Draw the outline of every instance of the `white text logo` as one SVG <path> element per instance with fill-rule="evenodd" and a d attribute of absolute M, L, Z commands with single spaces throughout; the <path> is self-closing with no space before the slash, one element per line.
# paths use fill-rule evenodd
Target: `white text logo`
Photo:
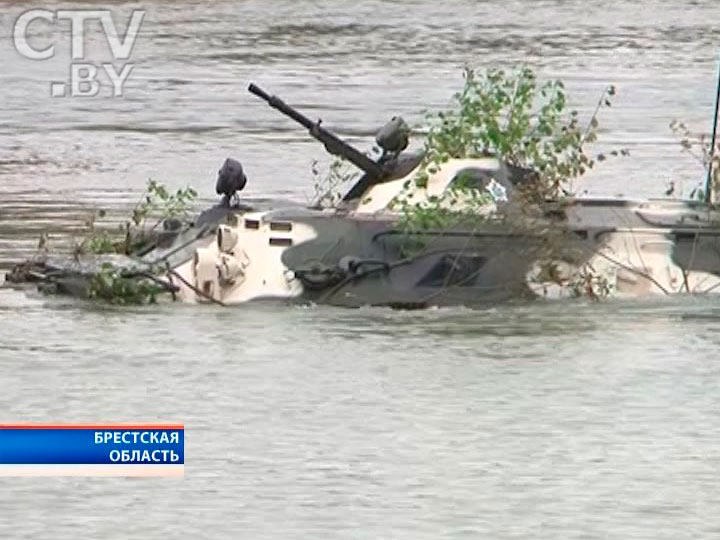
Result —
<path fill-rule="evenodd" d="M 118 63 L 129 59 L 135 44 L 145 14 L 145 10 L 134 10 L 128 23 L 123 36 L 121 37 L 110 10 L 56 10 L 34 9 L 25 12 L 19 16 L 15 23 L 13 31 L 13 39 L 16 50 L 25 57 L 32 60 L 47 60 L 55 56 L 55 44 L 48 44 L 43 48 L 37 46 L 33 47 L 28 41 L 28 28 L 37 21 L 53 24 L 57 21 L 70 20 L 71 50 L 72 61 L 70 67 L 69 82 L 51 82 L 51 93 L 53 97 L 62 97 L 68 95 L 75 97 L 94 97 L 100 93 L 99 73 L 105 73 L 112 86 L 112 96 L 117 97 L 122 96 L 124 87 L 135 65 L 124 62 L 118 66 Z M 86 21 L 99 21 L 111 52 L 114 63 L 109 62 L 97 64 L 86 62 L 85 39 Z"/>

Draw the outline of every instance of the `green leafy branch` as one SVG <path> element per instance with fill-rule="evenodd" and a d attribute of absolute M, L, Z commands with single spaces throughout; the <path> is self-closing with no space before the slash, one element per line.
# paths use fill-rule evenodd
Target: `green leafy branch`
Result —
<path fill-rule="evenodd" d="M 595 165 L 595 158 L 586 153 L 586 145 L 596 141 L 599 126 L 598 115 L 602 108 L 611 106 L 611 98 L 617 93 L 614 85 L 605 88 L 587 125 L 581 126 L 578 110 L 567 111 L 568 101 L 563 81 L 556 80 L 539 83 L 533 71 L 526 67 L 513 72 L 490 68 L 482 74 L 467 68 L 464 73 L 464 89 L 454 96 L 454 107 L 450 110 L 428 115 L 430 127 L 425 143 L 425 158 L 416 180 L 417 186 L 424 187 L 430 175 L 436 173 L 442 164 L 453 158 L 475 158 L 492 155 L 511 165 L 532 171 L 538 175 L 538 181 L 532 184 L 537 199 L 553 199 L 563 196 L 576 178 L 584 174 Z M 611 155 L 629 155 L 627 150 L 614 151 Z M 600 154 L 596 160 L 601 161 L 607 156 Z"/>
<path fill-rule="evenodd" d="M 173 218 L 188 217 L 192 203 L 197 196 L 197 192 L 189 187 L 172 192 L 168 190 L 166 186 L 154 180 L 150 179 L 147 184 L 145 192 L 132 212 L 131 220 L 134 226 L 144 230 L 148 229 L 147 224 L 148 218 L 155 218 L 155 222 L 149 228 L 150 232 L 154 230 L 164 221 Z"/>
<path fill-rule="evenodd" d="M 510 72 L 492 68 L 482 73 L 465 69 L 463 90 L 455 95 L 452 109 L 428 115 L 429 130 L 425 143 L 425 157 L 413 181 L 405 184 L 403 192 L 392 203 L 402 213 L 397 226 L 406 233 L 407 244 L 416 251 L 430 247 L 421 233 L 434 228 L 435 233 L 456 227 L 474 231 L 480 224 L 492 219 L 502 219 L 505 229 L 542 238 L 538 258 L 542 272 L 549 273 L 556 261 L 565 261 L 571 269 L 581 260 L 573 251 L 571 238 L 539 208 L 551 201 L 561 204 L 564 197 L 572 193 L 573 182 L 609 156 L 628 156 L 626 148 L 592 156 L 587 150 L 598 138 L 600 110 L 611 106 L 617 89 L 611 85 L 604 89 L 587 123 L 581 123 L 578 110 L 568 110 L 568 99 L 563 81 L 556 80 L 540 83 L 531 69 L 523 68 Z M 531 180 L 522 184 L 511 197 L 502 216 L 495 213 L 494 199 L 487 190 L 478 189 L 478 182 L 453 181 L 449 190 L 437 197 L 418 197 L 416 192 L 427 188 L 429 179 L 451 159 L 477 158 L 494 157 L 506 164 L 526 171 Z M 609 288 L 596 273 L 585 267 L 579 267 L 561 280 L 550 280 L 572 289 L 575 294 L 604 295 Z"/>
<path fill-rule="evenodd" d="M 115 267 L 111 264 L 105 263 L 98 272 L 94 274 L 89 283 L 88 294 L 91 299 L 102 300 L 109 303 L 119 305 L 139 305 L 156 303 L 158 294 L 168 291 L 167 289 L 149 280 L 136 277 L 128 277 L 124 275 L 122 270 Z"/>
<path fill-rule="evenodd" d="M 336 156 L 325 173 L 320 171 L 317 160 L 312 163 L 313 187 L 314 191 L 310 205 L 317 208 L 333 208 L 342 200 L 343 192 L 351 182 L 357 179 L 358 175 L 357 171 L 346 161 Z"/>
<path fill-rule="evenodd" d="M 704 133 L 700 134 L 692 132 L 686 124 L 677 120 L 673 120 L 670 124 L 670 128 L 675 135 L 679 137 L 682 150 L 690 156 L 706 171 L 712 165 L 711 184 L 711 190 L 713 194 L 717 193 L 720 189 L 720 142 L 716 143 L 715 152 L 712 152 L 710 136 Z M 705 200 L 704 188 L 695 188 L 690 195 L 690 199 Z M 711 199 L 716 200 L 716 196 Z"/>
<path fill-rule="evenodd" d="M 135 252 L 152 243 L 153 235 L 159 226 L 170 219 L 187 219 L 192 209 L 192 204 L 197 196 L 197 192 L 189 187 L 172 192 L 164 185 L 150 178 L 144 192 L 124 225 L 120 226 L 119 232 L 125 236 L 123 238 L 105 231 L 96 231 L 96 220 L 105 216 L 105 210 L 95 211 L 86 223 L 89 233 L 80 243 L 76 244 L 73 251 L 76 256 L 83 254 L 105 254 L 118 253 L 127 254 Z"/>

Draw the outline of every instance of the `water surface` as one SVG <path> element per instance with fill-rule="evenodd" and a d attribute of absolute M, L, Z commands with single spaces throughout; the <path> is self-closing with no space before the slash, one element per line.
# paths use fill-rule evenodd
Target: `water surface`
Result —
<path fill-rule="evenodd" d="M 649 302 L 539 303 L 480 311 L 457 309 L 410 312 L 260 304 L 234 309 L 176 306 L 122 309 L 0 290 L 0 421 L 179 421 L 187 424 L 186 479 L 179 481 L 96 479 L 5 479 L 0 482 L 0 538 L 387 538 L 406 539 L 475 538 L 711 538 L 719 535 L 717 472 L 720 462 L 719 346 L 720 311 L 710 298 L 672 298 Z M 72 241 L 95 206 L 109 209 L 108 223 L 122 219 L 150 176 L 176 187 L 193 184 L 206 202 L 213 200 L 214 174 L 226 156 L 241 158 L 250 178 L 248 197 L 282 197 L 303 201 L 311 193 L 310 166 L 324 152 L 301 129 L 245 92 L 252 80 L 327 123 L 364 149 L 376 128 L 395 113 L 420 123 L 423 109 L 445 107 L 461 83 L 461 68 L 526 62 L 543 76 L 566 80 L 574 103 L 586 118 L 606 84 L 615 83 L 620 94 L 601 119 L 603 148 L 628 147 L 633 158 L 606 162 L 581 187 L 591 195 L 659 196 L 671 179 L 686 194 L 702 177 L 702 169 L 680 152 L 667 124 L 676 117 L 696 131 L 710 130 L 720 10 L 713 2 L 486 1 L 331 2 L 249 0 L 241 2 L 112 3 L 119 18 L 140 7 L 148 12 L 131 60 L 137 64 L 124 99 L 51 99 L 49 84 L 68 73 L 68 29 L 38 28 L 37 40 L 57 39 L 57 57 L 48 63 L 24 60 L 10 48 L 12 22 L 30 3 L 0 2 L 0 45 L 4 60 L 0 78 L 0 267 L 33 251 L 39 232 L 50 229 L 52 242 Z M 89 25 L 91 58 L 109 58 L 102 36 Z M 86 5 L 47 3 L 44 8 Z"/>

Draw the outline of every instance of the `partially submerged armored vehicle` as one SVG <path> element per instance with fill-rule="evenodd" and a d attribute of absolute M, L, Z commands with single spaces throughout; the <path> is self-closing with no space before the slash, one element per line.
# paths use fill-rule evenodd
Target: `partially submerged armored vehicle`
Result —
<path fill-rule="evenodd" d="M 449 160 L 432 172 L 420 186 L 415 181 L 424 154 L 407 152 L 409 131 L 401 118 L 395 118 L 377 134 L 380 158 L 372 159 L 252 83 L 248 90 L 306 128 L 331 153 L 356 165 L 364 174 L 332 208 L 290 206 L 260 211 L 239 204 L 237 194 L 247 182 L 240 163 L 228 159 L 219 173 L 216 188 L 223 202 L 201 214 L 193 223 L 171 227 L 158 236 L 151 249 L 130 256 L 100 260 L 121 272 L 123 279 L 151 281 L 180 301 L 234 305 L 265 298 L 346 306 L 374 305 L 407 308 L 454 305 L 479 306 L 545 296 L 618 294 L 635 296 L 679 293 L 702 294 L 720 291 L 720 215 L 708 204 L 666 200 L 649 201 L 577 199 L 528 203 L 516 195 L 536 179 L 530 171 L 516 169 L 492 157 Z M 10 280 L 52 282 L 61 292 L 82 293 L 101 267 L 96 259 L 47 259 L 17 268 Z M 431 222 L 417 228 L 408 222 L 407 208 L 439 203 L 465 217 L 441 227 Z"/>

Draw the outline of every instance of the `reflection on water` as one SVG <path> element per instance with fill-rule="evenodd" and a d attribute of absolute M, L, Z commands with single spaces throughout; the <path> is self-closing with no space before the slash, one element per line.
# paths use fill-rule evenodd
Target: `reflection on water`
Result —
<path fill-rule="evenodd" d="M 0 537 L 7 538 L 91 538 L 527 538 L 710 538 L 719 535 L 717 474 L 720 457 L 717 385 L 720 314 L 711 298 L 672 298 L 639 304 L 624 301 L 536 303 L 478 311 L 460 309 L 399 312 L 382 309 L 349 310 L 262 304 L 233 309 L 168 305 L 125 310 L 0 289 L 0 421 L 184 421 L 187 427 L 187 474 L 182 482 L 95 480 L 3 480 L 0 498 Z M 678 150 L 666 125 L 678 117 L 700 132 L 709 129 L 714 83 L 718 9 L 713 2 L 541 1 L 478 2 L 318 2 L 249 0 L 242 2 L 112 3 L 119 16 L 139 6 L 148 11 L 132 60 L 136 66 L 124 99 L 50 99 L 48 85 L 68 71 L 68 32 L 37 29 L 57 39 L 57 57 L 50 62 L 26 62 L 9 48 L 12 23 L 27 2 L 0 2 L 0 40 L 4 62 L 0 77 L 0 268 L 32 252 L 43 229 L 58 243 L 73 241 L 96 206 L 109 210 L 104 226 L 120 224 L 150 176 L 176 187 L 192 184 L 210 202 L 216 169 L 228 155 L 241 159 L 249 172 L 249 197 L 290 197 L 302 202 L 310 191 L 310 164 L 324 153 L 303 131 L 244 91 L 253 80 L 367 148 L 375 128 L 397 112 L 418 123 L 423 109 L 443 107 L 461 83 L 461 67 L 525 62 L 547 76 L 564 78 L 585 117 L 607 82 L 616 83 L 620 94 L 602 121 L 604 142 L 630 148 L 633 158 L 604 163 L 583 186 L 592 194 L 659 195 L 671 179 L 687 194 L 703 173 Z M 98 30 L 89 25 L 91 57 L 103 59 L 108 53 Z"/>

